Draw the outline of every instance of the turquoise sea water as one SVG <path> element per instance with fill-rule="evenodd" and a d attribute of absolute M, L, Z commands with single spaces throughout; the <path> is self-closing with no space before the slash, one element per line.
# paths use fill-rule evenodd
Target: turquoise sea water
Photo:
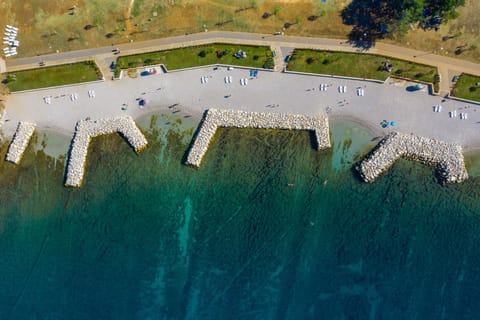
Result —
<path fill-rule="evenodd" d="M 180 164 L 197 122 L 190 118 L 157 115 L 142 120 L 140 124 L 151 145 L 138 157 L 120 137 L 115 135 L 96 139 L 91 147 L 84 186 L 80 189 L 63 188 L 65 155 L 53 159 L 47 155 L 67 147 L 70 138 L 39 134 L 19 167 L 4 162 L 0 163 L 0 319 L 476 319 L 480 313 L 478 298 L 480 291 L 480 208 L 480 179 L 473 177 L 461 185 L 439 185 L 432 168 L 401 160 L 374 184 L 360 182 L 351 166 L 374 146 L 373 136 L 353 123 L 337 122 L 332 124 L 333 149 L 320 152 L 312 149 L 309 133 L 262 130 L 220 129 L 199 170 Z"/>

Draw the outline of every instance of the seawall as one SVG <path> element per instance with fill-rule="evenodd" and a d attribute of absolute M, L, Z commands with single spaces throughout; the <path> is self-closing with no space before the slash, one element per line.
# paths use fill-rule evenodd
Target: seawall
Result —
<path fill-rule="evenodd" d="M 188 165 L 199 167 L 204 156 L 208 149 L 209 144 L 215 133 L 218 127 L 247 128 L 275 129 L 294 130 L 306 130 L 313 131 L 315 135 L 315 149 L 322 149 L 331 147 L 329 132 L 328 118 L 321 116 L 312 116 L 292 114 L 272 113 L 263 113 L 218 109 L 209 109 L 205 113 L 203 118 L 195 135 L 186 159 L 185 164 Z"/>
<path fill-rule="evenodd" d="M 88 151 L 88 147 L 91 139 L 100 135 L 109 134 L 117 132 L 123 136 L 134 150 L 137 153 L 141 152 L 147 145 L 148 142 L 133 120 L 130 116 L 124 116 L 122 117 L 117 117 L 94 120 L 82 120 L 77 123 L 75 133 L 71 145 L 69 158 L 67 168 L 65 186 L 80 187 L 82 183 L 83 179 Z"/>
<path fill-rule="evenodd" d="M 370 154 L 355 167 L 365 182 L 372 182 L 392 165 L 395 161 L 401 157 L 418 161 L 436 167 L 443 181 L 448 183 L 461 182 L 468 178 L 468 174 L 466 170 L 461 146 L 429 138 L 395 132 L 393 132 L 384 138 Z"/>
<path fill-rule="evenodd" d="M 32 123 L 21 121 L 18 125 L 16 131 L 10 144 L 7 152 L 5 160 L 13 163 L 18 164 L 19 163 L 28 144 L 34 132 L 36 125 Z"/>

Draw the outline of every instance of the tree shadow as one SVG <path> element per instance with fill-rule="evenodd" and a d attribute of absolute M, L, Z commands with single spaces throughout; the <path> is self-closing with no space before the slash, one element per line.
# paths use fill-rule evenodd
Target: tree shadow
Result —
<path fill-rule="evenodd" d="M 376 41 L 385 37 L 388 32 L 388 27 L 401 19 L 401 9 L 400 0 L 353 0 L 349 5 L 342 10 L 341 15 L 344 24 L 353 26 L 348 36 L 349 42 L 354 46 L 366 50 L 374 46 Z"/>

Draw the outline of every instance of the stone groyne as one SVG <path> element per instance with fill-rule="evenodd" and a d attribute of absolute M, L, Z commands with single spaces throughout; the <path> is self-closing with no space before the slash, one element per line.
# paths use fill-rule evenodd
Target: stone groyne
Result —
<path fill-rule="evenodd" d="M 210 109 L 205 112 L 204 116 L 194 137 L 186 159 L 185 164 L 197 167 L 199 167 L 204 156 L 208 149 L 209 144 L 218 127 L 247 128 L 276 129 L 299 130 L 306 130 L 313 131 L 315 136 L 315 149 L 322 149 L 331 147 L 330 140 L 328 119 L 322 116 L 312 116 L 292 114 L 247 112 L 245 111 L 214 109 Z"/>
<path fill-rule="evenodd" d="M 461 146 L 433 139 L 407 134 L 397 132 L 393 132 L 385 137 L 371 153 L 362 161 L 358 164 L 356 168 L 363 180 L 367 182 L 372 182 L 392 165 L 395 161 L 401 157 L 418 161 L 436 167 L 443 181 L 448 183 L 461 182 L 468 178 Z"/>
<path fill-rule="evenodd" d="M 5 160 L 17 164 L 19 163 L 28 144 L 34 132 L 36 125 L 32 123 L 20 121 L 18 125 L 16 131 L 12 140 L 9 146 L 6 156 Z"/>
<path fill-rule="evenodd" d="M 133 120 L 130 116 L 117 117 L 94 120 L 82 120 L 77 123 L 74 137 L 71 144 L 66 176 L 65 186 L 80 187 L 83 180 L 88 149 L 91 139 L 100 135 L 109 134 L 117 132 L 123 136 L 134 150 L 137 153 L 141 152 L 146 146 L 148 142 Z"/>

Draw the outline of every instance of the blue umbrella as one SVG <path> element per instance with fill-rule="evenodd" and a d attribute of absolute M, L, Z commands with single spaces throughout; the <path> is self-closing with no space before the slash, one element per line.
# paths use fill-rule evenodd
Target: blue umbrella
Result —
<path fill-rule="evenodd" d="M 395 121 L 391 121 L 390 124 L 392 126 L 396 126 L 396 122 Z"/>

